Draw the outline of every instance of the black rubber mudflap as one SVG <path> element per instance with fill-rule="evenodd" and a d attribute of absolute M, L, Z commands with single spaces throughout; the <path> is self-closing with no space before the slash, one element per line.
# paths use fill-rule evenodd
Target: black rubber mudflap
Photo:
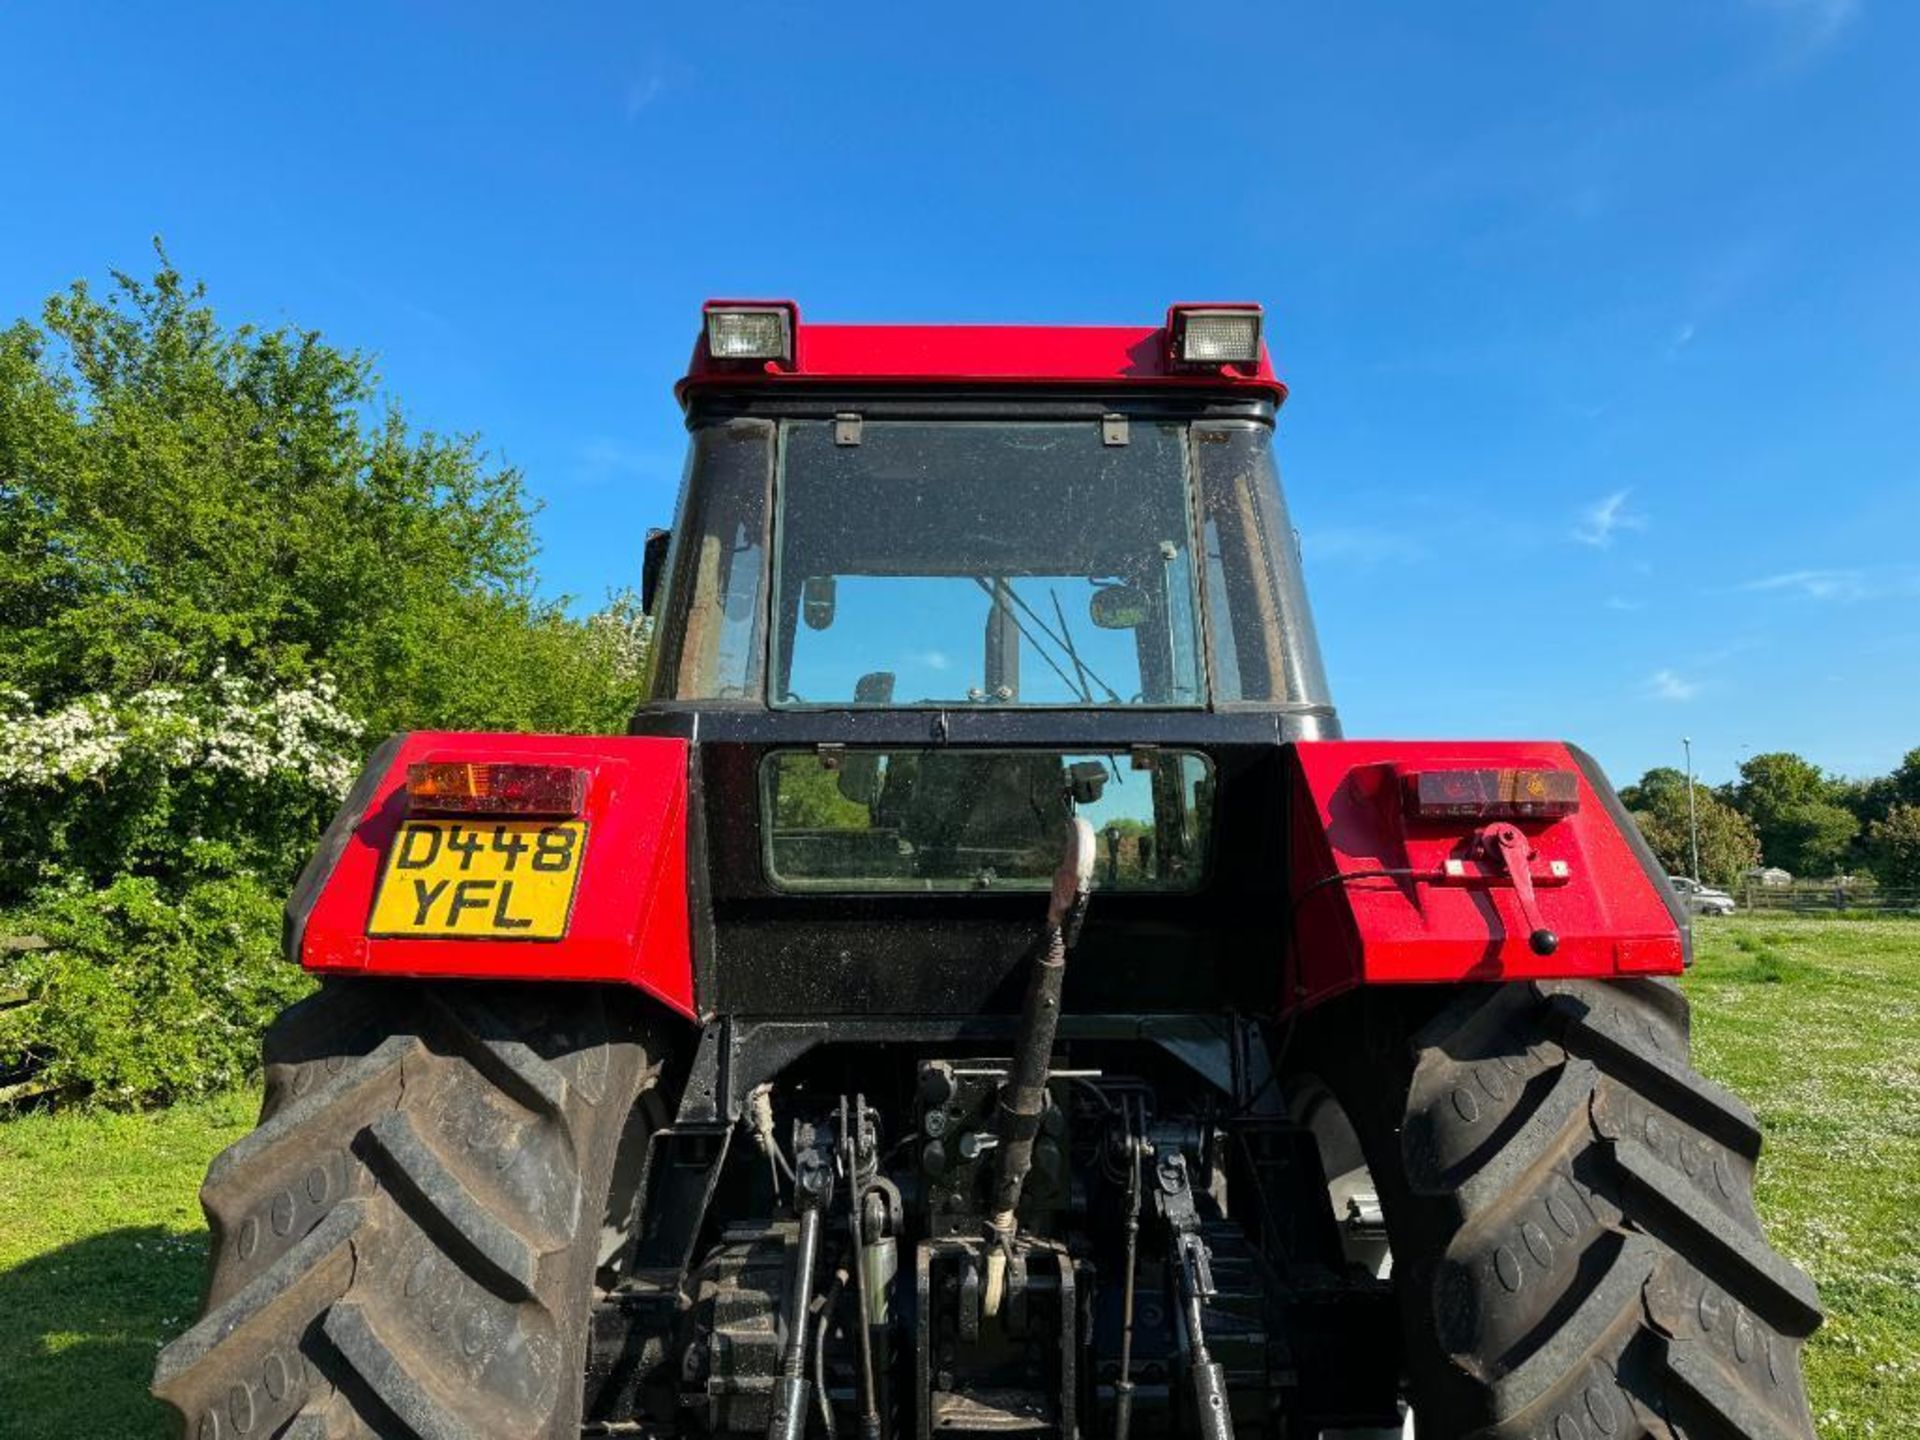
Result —
<path fill-rule="evenodd" d="M 260 1127 L 215 1159 L 201 1193 L 213 1244 L 207 1311 L 196 1326 L 160 1352 L 153 1390 L 180 1411 L 193 1440 L 337 1440 L 341 1437 L 575 1437 L 603 1200 L 624 1121 L 651 1074 L 641 1040 L 597 988 L 366 983 L 331 985 L 284 1015 L 267 1037 L 267 1096 Z"/>

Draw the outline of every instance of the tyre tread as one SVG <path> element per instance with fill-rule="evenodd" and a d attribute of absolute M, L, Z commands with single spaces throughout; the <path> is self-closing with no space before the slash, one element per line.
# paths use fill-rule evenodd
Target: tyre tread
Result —
<path fill-rule="evenodd" d="M 330 985 L 277 1022 L 267 1039 L 268 1089 L 260 1127 L 215 1158 L 201 1195 L 215 1234 L 207 1316 L 160 1353 L 153 1389 L 181 1413 L 189 1434 L 278 1436 L 280 1440 L 473 1440 L 496 1433 L 549 1440 L 576 1436 L 581 1355 L 600 1235 L 579 1222 L 586 1188 L 606 1185 L 627 1112 L 606 1096 L 630 1101 L 652 1076 L 637 1028 L 610 1029 L 602 992 L 592 987 L 520 987 L 492 1008 L 466 987 L 388 982 L 372 1003 L 362 982 Z M 272 1407 L 252 1374 L 265 1357 L 301 1384 L 276 1383 Z M 270 1214 L 278 1253 L 269 1254 L 262 1214 Z M 386 1033 L 369 1035 L 370 1014 Z"/>
<path fill-rule="evenodd" d="M 476 1195 L 472 1186 L 457 1177 L 443 1155 L 422 1136 L 409 1114 L 397 1110 L 378 1119 L 365 1133 L 378 1168 L 401 1203 L 414 1202 L 409 1208 L 422 1228 L 431 1231 L 442 1248 L 463 1257 L 481 1280 L 491 1281 L 510 1300 L 532 1299 L 537 1280 L 539 1253 L 527 1239 Z"/>
<path fill-rule="evenodd" d="M 1814 1430 L 1800 1375 L 1800 1347 L 1821 1321 L 1812 1281 L 1768 1246 L 1752 1204 L 1752 1176 L 1762 1134 L 1751 1109 L 1689 1066 L 1690 1023 L 1684 995 L 1663 980 L 1544 982 L 1467 988 L 1437 1009 L 1405 1002 L 1404 1105 L 1381 1093 L 1382 1073 L 1334 1030 L 1308 1059 L 1345 1078 L 1349 1113 L 1373 1115 L 1369 1154 L 1388 1209 L 1422 1436 L 1515 1440 L 1604 1435 L 1606 1440 L 1813 1440 Z M 1378 1030 L 1395 1001 L 1377 998 L 1367 1023 Z"/>

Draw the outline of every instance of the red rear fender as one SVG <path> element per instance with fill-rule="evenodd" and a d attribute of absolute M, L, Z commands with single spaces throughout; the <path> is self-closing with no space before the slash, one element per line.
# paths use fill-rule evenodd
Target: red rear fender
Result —
<path fill-rule="evenodd" d="M 301 878 L 287 909 L 287 953 L 310 971 L 332 973 L 621 982 L 638 986 L 684 1014 L 694 1014 L 686 866 L 689 745 L 665 738 L 414 732 L 395 737 L 376 752 Z M 456 938 L 409 938 L 369 935 L 375 898 L 396 834 L 408 814 L 407 767 L 422 761 L 509 762 L 576 767 L 586 775 L 580 814 L 586 828 L 563 934 L 542 941 L 467 934 Z M 484 836 L 500 817 L 476 815 L 471 823 Z"/>
<path fill-rule="evenodd" d="M 1560 742 L 1421 742 L 1327 741 L 1289 747 L 1290 889 L 1294 911 L 1288 968 L 1293 1004 L 1310 1005 L 1361 984 L 1522 980 L 1678 973 L 1687 959 L 1684 921 L 1668 882 L 1603 776 L 1585 753 Z M 1446 795 L 1446 773 L 1517 772 L 1540 795 L 1560 791 L 1578 807 L 1566 815 L 1519 813 L 1556 807 L 1538 803 L 1475 812 L 1472 785 L 1464 803 L 1418 813 L 1413 792 L 1426 774 L 1430 793 Z M 1511 864 L 1524 864 L 1530 909 Z"/>

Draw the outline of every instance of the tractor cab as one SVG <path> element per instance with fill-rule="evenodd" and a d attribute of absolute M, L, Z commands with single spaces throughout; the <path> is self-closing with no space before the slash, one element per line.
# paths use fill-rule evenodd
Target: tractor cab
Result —
<path fill-rule="evenodd" d="M 1045 888 L 1071 809 L 1088 819 L 1098 835 L 1098 884 L 1107 891 L 1193 893 L 1206 881 L 1218 773 L 1213 747 L 1238 735 L 1329 734 L 1333 720 L 1270 444 L 1284 388 L 1271 374 L 1255 306 L 1179 307 L 1157 328 L 803 326 L 793 306 L 713 304 L 681 394 L 692 441 L 676 527 L 650 542 L 648 601 L 657 623 L 651 700 L 636 727 L 654 734 L 699 712 L 703 740 L 782 741 L 759 752 L 751 807 L 761 826 L 760 880 L 778 892 L 979 892 Z"/>
<path fill-rule="evenodd" d="M 1176 308 L 1165 329 L 801 326 L 793 307 L 711 307 L 691 372 L 679 389 L 693 441 L 675 531 L 654 541 L 660 635 L 652 694 L 659 707 L 741 705 L 815 714 L 852 710 L 1205 711 L 1248 706 L 1320 709 L 1327 695 L 1270 447 L 1274 416 L 1285 394 L 1264 356 L 1258 307 Z M 1196 354 L 1205 317 L 1228 333 Z M 729 322 L 764 321 L 740 340 Z"/>

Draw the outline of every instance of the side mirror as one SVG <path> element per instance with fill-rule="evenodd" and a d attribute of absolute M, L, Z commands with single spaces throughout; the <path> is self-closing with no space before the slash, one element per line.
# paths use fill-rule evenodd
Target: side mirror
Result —
<path fill-rule="evenodd" d="M 1089 602 L 1089 618 L 1096 628 L 1107 630 L 1126 630 L 1138 628 L 1149 618 L 1150 601 L 1146 591 L 1134 586 L 1115 584 L 1100 587 L 1093 592 Z"/>
<path fill-rule="evenodd" d="M 1083 805 L 1090 806 L 1098 803 L 1103 793 L 1108 776 L 1107 765 L 1099 760 L 1071 762 L 1067 768 L 1068 784 L 1067 789 L 1072 802 L 1077 806 Z"/>
<path fill-rule="evenodd" d="M 823 630 L 832 625 L 835 615 L 837 596 L 837 584 L 834 576 L 815 576 L 806 578 L 802 587 L 802 616 L 809 629 Z"/>
<path fill-rule="evenodd" d="M 655 527 L 648 530 L 643 548 L 642 583 L 641 587 L 642 611 L 652 617 L 671 541 L 671 531 Z"/>

